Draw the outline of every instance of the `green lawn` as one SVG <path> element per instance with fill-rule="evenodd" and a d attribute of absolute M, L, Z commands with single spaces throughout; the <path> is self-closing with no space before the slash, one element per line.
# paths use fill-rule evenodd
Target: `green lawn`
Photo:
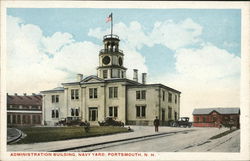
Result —
<path fill-rule="evenodd" d="M 46 142 L 51 141 L 64 140 L 76 138 L 80 138 L 96 136 L 105 135 L 111 134 L 124 132 L 128 132 L 128 129 L 123 127 L 102 126 L 96 126 L 90 127 L 90 129 L 88 133 L 85 132 L 84 127 L 77 126 L 74 126 L 70 127 L 27 127 L 17 128 L 24 132 L 27 136 L 16 143 L 17 144 L 33 143 L 40 142 Z"/>

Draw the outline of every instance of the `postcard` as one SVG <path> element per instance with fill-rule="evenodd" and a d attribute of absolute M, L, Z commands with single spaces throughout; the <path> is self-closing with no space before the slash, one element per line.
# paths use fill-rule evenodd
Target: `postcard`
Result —
<path fill-rule="evenodd" d="M 198 2 L 106 1 L 1 1 L 1 8 L 1 161 L 14 160 L 249 160 L 249 115 L 250 95 L 249 84 L 250 2 Z"/>

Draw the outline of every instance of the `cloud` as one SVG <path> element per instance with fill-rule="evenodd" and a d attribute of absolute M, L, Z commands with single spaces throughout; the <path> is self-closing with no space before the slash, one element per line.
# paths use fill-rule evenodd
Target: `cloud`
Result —
<path fill-rule="evenodd" d="M 98 65 L 98 58 L 99 50 L 103 47 L 88 41 L 79 42 L 74 40 L 74 37 L 69 33 L 64 33 L 58 32 L 54 33 L 50 36 L 45 36 L 41 28 L 38 26 L 31 24 L 26 24 L 19 18 L 11 16 L 7 16 L 7 84 L 7 91 L 11 93 L 17 93 L 15 92 L 24 93 L 38 92 L 40 91 L 50 89 L 61 85 L 62 82 L 75 81 L 75 77 L 73 75 L 77 73 L 82 73 L 86 76 L 96 74 L 96 68 Z M 142 55 L 135 50 L 134 46 L 128 47 L 124 51 L 126 57 L 124 62 L 125 66 L 129 67 L 127 74 L 128 78 L 132 78 L 132 71 L 133 67 L 140 69 L 141 72 L 147 71 L 147 67 L 145 65 L 145 61 Z M 98 38 L 102 38 L 104 34 L 99 33 Z M 128 44 L 121 43 L 122 46 Z M 133 28 L 139 27 L 135 25 Z"/>
<path fill-rule="evenodd" d="M 44 46 L 45 51 L 43 52 L 47 52 L 49 54 L 54 54 L 54 53 L 59 51 L 62 47 L 62 46 L 67 45 L 69 45 L 74 42 L 73 37 L 72 35 L 68 33 L 63 33 L 58 32 L 54 33 L 51 37 L 43 37 L 41 41 L 41 42 Z"/>
<path fill-rule="evenodd" d="M 124 62 L 124 66 L 128 68 L 127 77 L 132 79 L 133 72 L 132 69 L 137 68 L 140 72 L 147 72 L 149 68 L 145 65 L 146 59 L 140 51 L 144 46 L 153 47 L 156 45 L 161 45 L 166 47 L 173 51 L 176 60 L 175 67 L 171 73 L 159 73 L 158 77 L 151 78 L 149 77 L 148 82 L 155 83 L 161 83 L 181 91 L 181 116 L 186 115 L 191 116 L 192 108 L 197 108 L 217 106 L 231 107 L 232 106 L 239 106 L 240 58 L 229 52 L 201 39 L 203 27 L 191 19 L 187 19 L 177 22 L 170 20 L 159 22 L 155 22 L 152 30 L 146 32 L 141 24 L 136 21 L 131 22 L 127 25 L 121 22 L 114 25 L 115 33 L 121 37 L 120 48 L 124 51 L 125 57 Z M 74 81 L 73 75 L 77 73 L 82 73 L 85 75 L 96 74 L 96 67 L 98 64 L 98 54 L 103 45 L 101 45 L 86 41 L 81 42 L 75 41 L 73 36 L 69 33 L 56 32 L 50 36 L 44 36 L 43 32 L 38 26 L 30 24 L 26 24 L 19 18 L 7 16 L 7 84 L 8 92 L 36 92 L 53 88 L 63 82 Z M 89 29 L 88 36 L 95 37 L 101 41 L 102 37 L 111 31 L 100 28 Z M 225 42 L 224 46 L 230 46 L 229 42 Z"/>
<path fill-rule="evenodd" d="M 19 92 L 20 93 L 25 92 L 29 93 L 34 92 L 36 93 L 42 90 L 50 89 L 61 85 L 62 82 L 68 81 L 70 76 L 77 73 L 92 74 L 96 74 L 95 68 L 98 62 L 98 50 L 101 46 L 88 42 L 75 42 L 72 35 L 68 33 L 63 33 L 57 32 L 50 36 L 45 37 L 42 30 L 38 26 L 30 24 L 24 24 L 22 20 L 8 15 L 7 20 L 7 91 L 11 93 Z M 70 80 L 75 80 L 72 77 Z"/>
<path fill-rule="evenodd" d="M 122 48 L 131 48 L 136 50 L 141 48 L 144 45 L 151 46 L 153 45 L 149 37 L 144 32 L 140 23 L 136 21 L 132 21 L 129 25 L 127 25 L 123 23 L 119 22 L 121 23 L 114 24 L 115 34 L 120 35 L 118 36 L 122 38 L 122 42 L 127 46 L 122 46 Z M 109 29 L 105 30 L 103 30 L 100 28 L 96 28 L 94 29 L 90 29 L 88 35 L 100 39 L 104 35 L 110 34 L 110 30 Z"/>
<path fill-rule="evenodd" d="M 163 45 L 172 50 L 176 50 L 187 46 L 197 44 L 203 41 L 198 37 L 202 34 L 202 26 L 196 23 L 191 19 L 189 18 L 179 22 L 175 22 L 172 20 L 167 20 L 160 22 L 155 22 L 152 31 L 146 33 L 140 23 L 136 21 L 132 21 L 129 25 L 127 25 L 121 22 L 116 24 L 114 24 L 115 32 L 121 37 L 123 42 L 125 42 L 127 48 L 128 47 L 137 49 L 141 49 L 143 45 L 151 47 L 157 44 Z M 96 28 L 94 29 L 90 29 L 88 35 L 98 38 L 101 38 L 102 35 L 109 34 L 109 30 L 103 30 L 100 28 Z"/>
<path fill-rule="evenodd" d="M 152 31 L 150 35 L 152 41 L 156 44 L 161 44 L 167 47 L 172 50 L 176 50 L 180 48 L 186 47 L 186 46 L 195 44 L 201 41 L 199 37 L 201 35 L 202 31 L 202 27 L 191 19 L 184 19 L 186 20 L 175 23 L 173 20 L 167 20 L 163 22 L 156 22 Z"/>
<path fill-rule="evenodd" d="M 181 116 L 187 116 L 192 117 L 193 108 L 221 107 L 239 107 L 240 101 L 240 57 L 234 55 L 223 49 L 221 49 L 212 44 L 208 43 L 199 48 L 195 49 L 191 48 L 184 48 L 177 50 L 175 54 L 176 60 L 176 72 L 171 74 L 163 74 L 154 79 L 154 81 L 159 81 L 182 92 L 181 97 Z"/>
<path fill-rule="evenodd" d="M 211 44 L 205 44 L 200 48 L 196 49 L 190 48 L 192 49 L 181 49 L 177 51 L 175 55 L 176 57 L 176 69 L 178 73 L 184 76 L 187 75 L 187 76 L 192 78 L 192 79 L 201 81 L 204 80 L 208 81 L 213 80 L 218 80 L 230 77 L 239 76 L 240 72 L 240 58 L 234 55 L 223 49 L 221 49 Z"/>

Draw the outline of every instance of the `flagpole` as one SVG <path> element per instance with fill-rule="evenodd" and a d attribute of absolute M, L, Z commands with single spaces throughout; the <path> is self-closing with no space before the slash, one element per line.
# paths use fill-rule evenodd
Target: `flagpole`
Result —
<path fill-rule="evenodd" d="M 113 14 L 111 12 L 111 36 L 112 38 L 113 30 Z"/>

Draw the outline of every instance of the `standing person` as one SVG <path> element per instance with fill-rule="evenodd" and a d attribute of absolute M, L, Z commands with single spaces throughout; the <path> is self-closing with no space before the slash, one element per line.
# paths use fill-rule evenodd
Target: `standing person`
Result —
<path fill-rule="evenodd" d="M 155 132 L 159 132 L 158 131 L 159 122 L 160 122 L 157 116 L 156 117 L 154 120 Z"/>

